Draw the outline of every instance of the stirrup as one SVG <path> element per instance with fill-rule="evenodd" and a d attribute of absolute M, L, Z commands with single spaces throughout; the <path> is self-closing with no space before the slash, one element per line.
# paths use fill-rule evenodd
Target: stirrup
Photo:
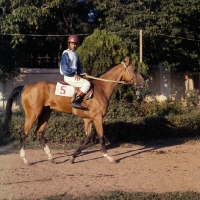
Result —
<path fill-rule="evenodd" d="M 85 107 L 78 103 L 71 102 L 71 104 L 70 102 L 71 107 L 78 109 L 88 110 L 89 109 Z"/>

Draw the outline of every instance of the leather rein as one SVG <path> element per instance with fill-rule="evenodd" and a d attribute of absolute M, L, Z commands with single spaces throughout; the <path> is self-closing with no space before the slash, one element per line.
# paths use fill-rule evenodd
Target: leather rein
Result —
<path fill-rule="evenodd" d="M 102 81 L 108 82 L 112 82 L 124 84 L 133 84 L 133 82 L 118 81 L 116 81 L 105 79 L 95 77 L 88 75 L 87 74 L 86 78 L 89 78 Z M 123 61 L 120 63 L 124 66 L 125 70 L 128 70 L 128 72 L 132 80 L 133 80 L 133 79 L 127 67 L 130 65 L 126 66 L 126 65 L 124 61 Z"/>

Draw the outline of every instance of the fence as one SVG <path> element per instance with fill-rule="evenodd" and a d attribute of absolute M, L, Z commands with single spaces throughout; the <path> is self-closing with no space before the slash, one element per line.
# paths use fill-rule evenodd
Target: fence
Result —
<path fill-rule="evenodd" d="M 30 54 L 28 58 L 26 60 L 24 64 L 25 64 L 26 68 L 58 68 L 60 60 L 60 56 L 51 55 L 47 54 L 43 55 L 36 55 L 38 56 L 31 54 Z"/>
<path fill-rule="evenodd" d="M 54 52 L 46 54 L 41 53 L 41 52 L 39 49 L 38 52 L 31 53 L 22 51 L 19 49 L 14 50 L 10 49 L 0 48 L 0 61 L 1 65 L 7 68 L 8 67 L 13 66 L 23 68 L 56 68 L 60 65 L 59 64 L 61 58 L 59 55 Z"/>

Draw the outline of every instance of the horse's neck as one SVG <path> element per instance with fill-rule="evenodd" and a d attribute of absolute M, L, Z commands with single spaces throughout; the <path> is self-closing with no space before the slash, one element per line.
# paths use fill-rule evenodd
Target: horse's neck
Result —
<path fill-rule="evenodd" d="M 100 78 L 113 81 L 120 81 L 120 80 L 122 76 L 123 71 L 123 67 L 122 66 L 119 66 L 115 67 L 111 69 L 107 72 L 101 76 L 100 77 Z M 109 99 L 118 83 L 117 82 L 101 81 L 101 87 L 103 90 L 107 98 L 108 99 Z"/>

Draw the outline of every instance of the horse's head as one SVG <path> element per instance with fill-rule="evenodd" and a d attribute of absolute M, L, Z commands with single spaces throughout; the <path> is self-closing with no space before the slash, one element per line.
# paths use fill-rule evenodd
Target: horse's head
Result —
<path fill-rule="evenodd" d="M 123 75 L 122 80 L 125 81 L 125 84 L 133 84 L 139 87 L 142 87 L 144 84 L 144 80 L 140 74 L 138 72 L 134 65 L 131 63 L 130 58 L 131 57 L 126 57 L 124 61 L 121 62 L 124 67 L 125 71 Z"/>

